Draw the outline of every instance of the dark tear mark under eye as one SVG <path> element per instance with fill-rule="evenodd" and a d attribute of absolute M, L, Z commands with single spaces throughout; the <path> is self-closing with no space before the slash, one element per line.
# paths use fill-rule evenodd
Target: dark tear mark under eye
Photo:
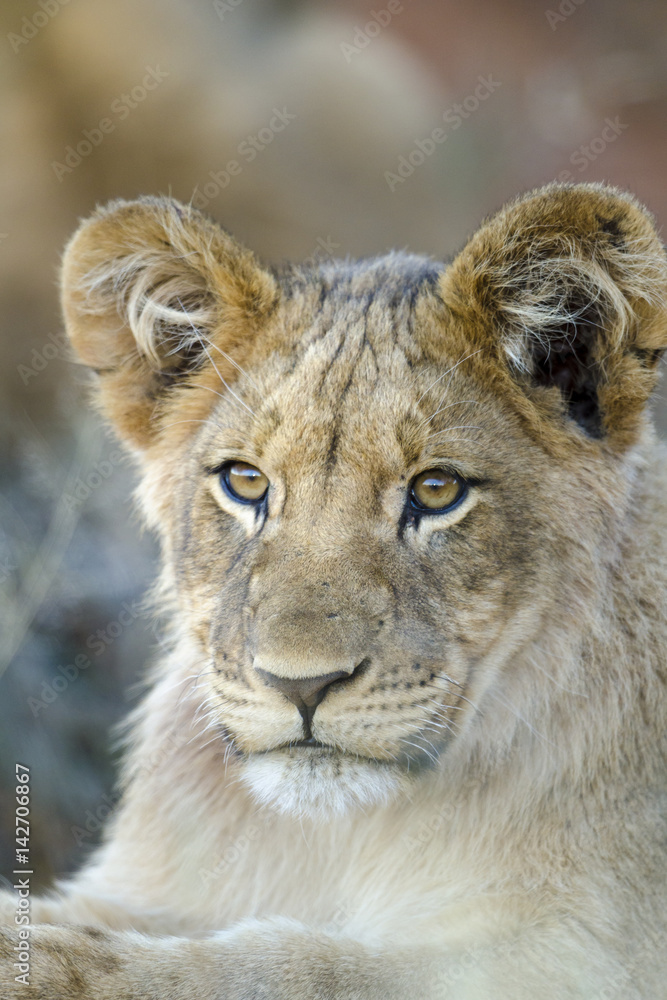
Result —
<path fill-rule="evenodd" d="M 260 504 L 255 505 L 255 525 L 261 520 L 261 524 L 259 524 L 258 533 L 259 535 L 261 533 L 266 523 L 268 516 L 268 497 L 269 491 L 267 490 L 265 497 Z"/>
<path fill-rule="evenodd" d="M 261 523 L 259 527 L 258 534 L 262 531 L 266 523 L 268 516 L 268 502 L 270 491 L 270 485 L 260 503 L 249 503 L 244 505 L 254 508 L 254 515 L 255 525 L 261 517 Z M 214 467 L 205 465 L 201 467 L 207 476 L 220 476 L 225 468 L 229 463 L 229 459 L 225 459 L 223 462 Z M 234 515 L 227 515 L 231 517 Z"/>
<path fill-rule="evenodd" d="M 225 575 L 228 576 L 246 557 L 250 543 L 250 539 L 244 539 L 241 543 L 239 549 L 233 557 L 232 560 L 225 569 Z"/>
<path fill-rule="evenodd" d="M 403 508 L 398 524 L 397 536 L 399 541 L 404 541 L 406 528 L 410 526 L 417 529 L 421 520 L 421 514 L 417 511 L 410 510 L 407 501 Z"/>

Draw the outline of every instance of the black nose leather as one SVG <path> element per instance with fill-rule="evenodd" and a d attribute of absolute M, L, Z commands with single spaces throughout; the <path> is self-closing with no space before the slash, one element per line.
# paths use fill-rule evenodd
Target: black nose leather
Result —
<path fill-rule="evenodd" d="M 298 709 L 302 717 L 308 736 L 310 736 L 310 726 L 314 712 L 324 697 L 328 688 L 336 681 L 342 678 L 351 676 L 346 671 L 337 671 L 310 678 L 283 678 L 256 666 L 256 671 L 267 685 L 276 689 L 286 696 Z"/>
<path fill-rule="evenodd" d="M 286 678 L 278 676 L 258 667 L 257 672 L 263 679 L 266 684 L 277 689 L 299 708 L 303 705 L 314 710 L 323 698 L 328 687 L 337 680 L 350 675 L 344 671 L 338 671 L 310 678 Z"/>

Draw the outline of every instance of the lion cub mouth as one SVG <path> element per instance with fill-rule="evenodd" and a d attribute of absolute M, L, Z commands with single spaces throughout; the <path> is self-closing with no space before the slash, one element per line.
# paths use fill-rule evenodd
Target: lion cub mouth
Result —
<path fill-rule="evenodd" d="M 290 750 L 294 748 L 306 748 L 313 751 L 318 750 L 323 750 L 325 751 L 343 753 L 344 751 L 329 744 L 322 743 L 311 736 L 297 741 L 292 741 L 282 744 L 275 748 L 278 750 Z"/>
<path fill-rule="evenodd" d="M 240 778 L 258 804 L 267 806 L 279 812 L 299 817 L 323 820 L 355 810 L 385 804 L 393 798 L 405 784 L 406 776 L 393 764 L 320 742 L 312 737 L 303 740 L 287 742 L 260 753 L 250 753 L 240 765 Z"/>
<path fill-rule="evenodd" d="M 359 753 L 346 750 L 342 747 L 320 742 L 313 737 L 286 742 L 270 749 L 265 754 L 278 754 L 302 760 L 312 760 L 329 758 L 343 760 L 348 759 L 368 764 L 382 764 L 386 762 Z"/>

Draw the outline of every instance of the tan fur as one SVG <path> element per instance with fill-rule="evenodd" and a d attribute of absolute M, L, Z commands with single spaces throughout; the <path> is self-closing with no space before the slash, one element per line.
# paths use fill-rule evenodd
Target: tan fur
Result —
<path fill-rule="evenodd" d="M 122 801 L 99 851 L 56 898 L 34 901 L 30 986 L 12 985 L 13 929 L 4 932 L 3 998 L 198 998 L 504 1000 L 666 996 L 665 697 L 667 466 L 645 411 L 667 340 L 667 260 L 648 214 L 630 197 L 598 185 L 552 186 L 516 201 L 484 225 L 450 267 L 403 255 L 270 273 L 212 222 L 166 198 L 113 204 L 83 224 L 65 252 L 62 302 L 74 351 L 96 374 L 98 402 L 141 464 L 141 509 L 163 542 L 164 568 L 159 593 L 170 620 L 170 647 L 156 666 L 153 686 L 131 724 Z M 443 467 L 468 480 L 469 491 L 451 512 L 419 515 L 407 501 L 414 476 Z M 315 747 L 295 746 L 305 735 L 299 711 L 260 671 L 288 680 L 343 672 L 311 717 Z M 239 505 L 222 488 L 217 470 L 232 458 L 258 466 L 271 482 L 266 511 Z M 5 896 L 2 906 L 11 925 L 15 903 Z"/>

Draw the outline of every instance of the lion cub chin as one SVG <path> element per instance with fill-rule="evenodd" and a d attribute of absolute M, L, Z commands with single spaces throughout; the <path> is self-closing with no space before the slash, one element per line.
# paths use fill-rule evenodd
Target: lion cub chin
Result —
<path fill-rule="evenodd" d="M 387 763 L 365 759 L 359 759 L 329 748 L 303 748 L 272 751 L 261 755 L 253 755 L 240 766 L 239 777 L 258 803 L 296 817 L 326 821 L 350 811 L 388 804 L 408 782 L 400 770 Z"/>

